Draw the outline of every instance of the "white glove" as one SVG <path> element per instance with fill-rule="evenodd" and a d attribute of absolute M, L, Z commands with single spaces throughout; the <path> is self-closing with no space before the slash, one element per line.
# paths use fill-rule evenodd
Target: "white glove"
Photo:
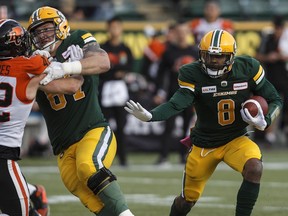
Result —
<path fill-rule="evenodd" d="M 42 50 L 36 50 L 31 54 L 34 55 L 40 55 L 46 57 L 50 63 L 53 59 L 53 57 L 51 57 L 50 53 L 48 51 Z"/>
<path fill-rule="evenodd" d="M 62 66 L 63 64 L 59 62 L 53 62 L 45 69 L 44 73 L 47 73 L 46 77 L 41 80 L 40 83 L 42 85 L 46 85 L 52 81 L 56 79 L 63 78 L 67 73 L 64 71 Z"/>
<path fill-rule="evenodd" d="M 68 62 L 74 61 L 78 61 L 82 59 L 84 55 L 83 52 L 82 48 L 78 45 L 74 46 L 76 45 L 72 45 L 68 47 L 66 51 L 62 53 L 62 55 L 66 60 L 69 56 Z"/>
<path fill-rule="evenodd" d="M 242 109 L 244 108 L 243 107 L 245 104 L 246 103 L 242 104 L 242 108 L 240 111 L 243 121 L 244 121 L 250 125 L 254 126 L 255 127 L 259 130 L 264 131 L 267 125 L 267 122 L 265 121 L 265 117 L 263 113 L 263 111 L 260 105 L 256 100 L 255 102 L 254 102 L 258 109 L 258 114 L 254 117 L 252 117 L 247 108 Z"/>
<path fill-rule="evenodd" d="M 140 105 L 138 102 L 136 103 L 132 100 L 130 100 L 125 104 L 128 105 L 123 108 L 126 110 L 126 111 L 142 121 L 148 122 L 146 121 L 148 121 L 152 118 L 152 114 Z"/>

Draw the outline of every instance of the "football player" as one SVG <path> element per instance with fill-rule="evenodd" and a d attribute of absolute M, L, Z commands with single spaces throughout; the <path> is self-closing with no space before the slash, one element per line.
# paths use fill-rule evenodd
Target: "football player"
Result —
<path fill-rule="evenodd" d="M 115 176 L 109 169 L 114 159 L 117 147 L 115 136 L 104 117 L 100 108 L 98 98 L 98 92 L 99 74 L 110 70 L 110 63 L 107 53 L 101 48 L 92 34 L 83 30 L 77 30 L 70 34 L 70 27 L 66 18 L 60 11 L 54 8 L 45 6 L 39 8 L 33 12 L 29 20 L 29 25 L 28 30 L 31 34 L 33 45 L 38 49 L 48 51 L 53 58 L 52 65 L 53 73 L 49 73 L 41 82 L 45 85 L 52 80 L 66 75 L 81 74 L 84 78 L 84 83 L 75 94 L 71 95 L 65 94 L 47 94 L 44 85 L 41 89 L 44 91 L 39 91 L 36 98 L 47 125 L 49 137 L 53 148 L 53 152 L 57 157 L 58 165 L 63 183 L 70 192 L 79 198 L 82 203 L 86 207 L 92 212 L 100 216 L 133 216 L 127 205 L 124 196 L 121 191 Z"/>
<path fill-rule="evenodd" d="M 199 61 L 180 67 L 178 79 L 179 88 L 167 103 L 162 104 L 152 110 L 148 111 L 139 104 L 131 100 L 127 102 L 126 110 L 142 121 L 160 121 L 165 120 L 191 106 L 195 107 L 197 115 L 197 122 L 189 135 L 194 147 L 190 149 L 184 171 L 182 190 L 180 195 L 176 197 L 171 207 L 170 216 L 185 216 L 197 202 L 203 192 L 206 183 L 215 170 L 218 164 L 222 161 L 243 175 L 243 179 L 237 195 L 235 216 L 250 216 L 258 196 L 262 171 L 262 155 L 257 144 L 247 137 L 247 125 L 249 124 L 260 130 L 265 130 L 277 116 L 282 106 L 282 101 L 274 87 L 265 77 L 265 73 L 262 67 L 256 59 L 246 56 L 236 56 L 236 41 L 231 34 L 223 30 L 213 30 L 204 35 L 199 46 Z M 264 115 L 262 111 L 255 118 L 242 109 L 242 103 L 250 98 L 251 94 L 260 95 L 266 99 L 269 105 L 268 114 Z"/>
<path fill-rule="evenodd" d="M 27 184 L 17 162 L 20 158 L 20 151 L 25 125 L 33 104 L 40 81 L 47 75 L 43 73 L 49 71 L 49 62 L 47 58 L 40 55 L 34 55 L 30 57 L 31 45 L 29 34 L 18 22 L 12 19 L 4 19 L 0 21 L 0 166 L 1 172 L 0 185 L 0 212 L 4 214 L 13 215 L 35 215 L 48 216 L 48 206 L 45 188 L 40 185 L 36 185 Z M 59 89 L 62 91 L 70 89 L 69 85 L 81 86 L 83 81 L 80 77 L 67 79 L 63 85 L 60 79 L 46 86 L 51 88 L 50 93 L 56 93 Z M 29 196 L 34 205 L 30 206 Z M 55 88 L 54 85 L 62 87 Z"/>

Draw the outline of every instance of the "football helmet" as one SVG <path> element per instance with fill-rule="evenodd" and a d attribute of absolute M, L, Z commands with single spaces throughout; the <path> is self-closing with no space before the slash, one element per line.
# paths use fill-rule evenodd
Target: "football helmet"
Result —
<path fill-rule="evenodd" d="M 200 61 L 205 72 L 212 78 L 217 78 L 222 76 L 230 71 L 231 71 L 234 61 L 236 53 L 236 42 L 233 36 L 228 32 L 224 30 L 213 30 L 204 35 L 199 45 L 199 53 Z"/>
<path fill-rule="evenodd" d="M 45 49 L 59 40 L 63 40 L 67 38 L 68 35 L 69 37 L 70 27 L 66 18 L 60 11 L 54 8 L 47 6 L 43 6 L 45 7 L 41 7 L 34 11 L 30 17 L 29 22 L 28 31 L 30 32 L 32 40 L 33 45 L 38 49 Z M 46 29 L 38 31 L 35 29 L 41 25 L 48 22 L 50 22 L 54 24 L 54 29 L 52 29 L 54 32 L 54 36 L 53 34 L 54 39 L 50 42 L 46 44 L 42 45 L 41 40 L 38 35 L 46 31 L 51 31 L 51 29 Z"/>
<path fill-rule="evenodd" d="M 31 43 L 30 39 L 29 34 L 24 27 L 23 27 L 16 21 L 12 19 L 3 19 L 1 20 L 0 21 L 0 59 L 9 59 L 18 56 L 27 56 L 30 54 L 31 48 Z"/>

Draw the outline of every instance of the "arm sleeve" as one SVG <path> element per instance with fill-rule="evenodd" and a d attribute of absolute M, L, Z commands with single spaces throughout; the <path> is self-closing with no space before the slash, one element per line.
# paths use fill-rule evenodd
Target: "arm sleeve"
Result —
<path fill-rule="evenodd" d="M 161 121 L 166 120 L 171 117 L 175 115 L 176 115 L 184 110 L 188 107 L 192 105 L 194 100 L 194 94 L 189 89 L 179 88 L 170 99 L 169 101 L 165 103 L 158 106 L 150 111 L 152 114 L 152 119 L 149 121 Z"/>

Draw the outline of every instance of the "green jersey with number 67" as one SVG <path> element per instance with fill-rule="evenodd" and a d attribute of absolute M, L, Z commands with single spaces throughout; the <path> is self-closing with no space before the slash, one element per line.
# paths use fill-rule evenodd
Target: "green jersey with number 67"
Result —
<path fill-rule="evenodd" d="M 81 88 L 73 95 L 63 94 L 47 94 L 41 91 L 38 91 L 36 99 L 38 103 L 47 125 L 49 137 L 52 145 L 55 156 L 76 142 L 83 138 L 87 131 L 97 127 L 102 127 L 108 125 L 102 113 L 98 99 L 98 93 L 99 75 L 90 75 L 88 76 L 84 76 L 84 82 Z M 92 42 L 96 42 L 96 40 L 90 33 L 81 30 L 77 30 L 64 40 L 58 48 L 56 55 L 56 61 L 61 62 L 68 61 L 61 54 L 66 51 L 69 46 L 73 44 L 82 47 L 86 44 Z"/>
<path fill-rule="evenodd" d="M 265 73 L 262 67 L 256 59 L 246 56 L 236 57 L 231 71 L 225 76 L 217 78 L 211 78 L 204 72 L 200 62 L 196 62 L 185 65 L 180 69 L 178 79 L 180 88 L 175 93 L 171 99 L 166 103 L 159 106 L 151 111 L 153 115 L 151 121 L 155 121 L 164 120 L 182 111 L 186 108 L 192 105 L 194 106 L 197 114 L 197 120 L 195 126 L 192 130 L 190 135 L 193 145 L 206 148 L 211 148 L 224 145 L 235 138 L 247 134 L 247 123 L 243 121 L 240 112 L 241 104 L 249 98 L 252 94 L 261 96 L 265 98 L 269 105 L 268 113 L 265 117 L 268 126 L 279 111 L 282 105 L 282 100 L 274 87 L 265 77 Z"/>

